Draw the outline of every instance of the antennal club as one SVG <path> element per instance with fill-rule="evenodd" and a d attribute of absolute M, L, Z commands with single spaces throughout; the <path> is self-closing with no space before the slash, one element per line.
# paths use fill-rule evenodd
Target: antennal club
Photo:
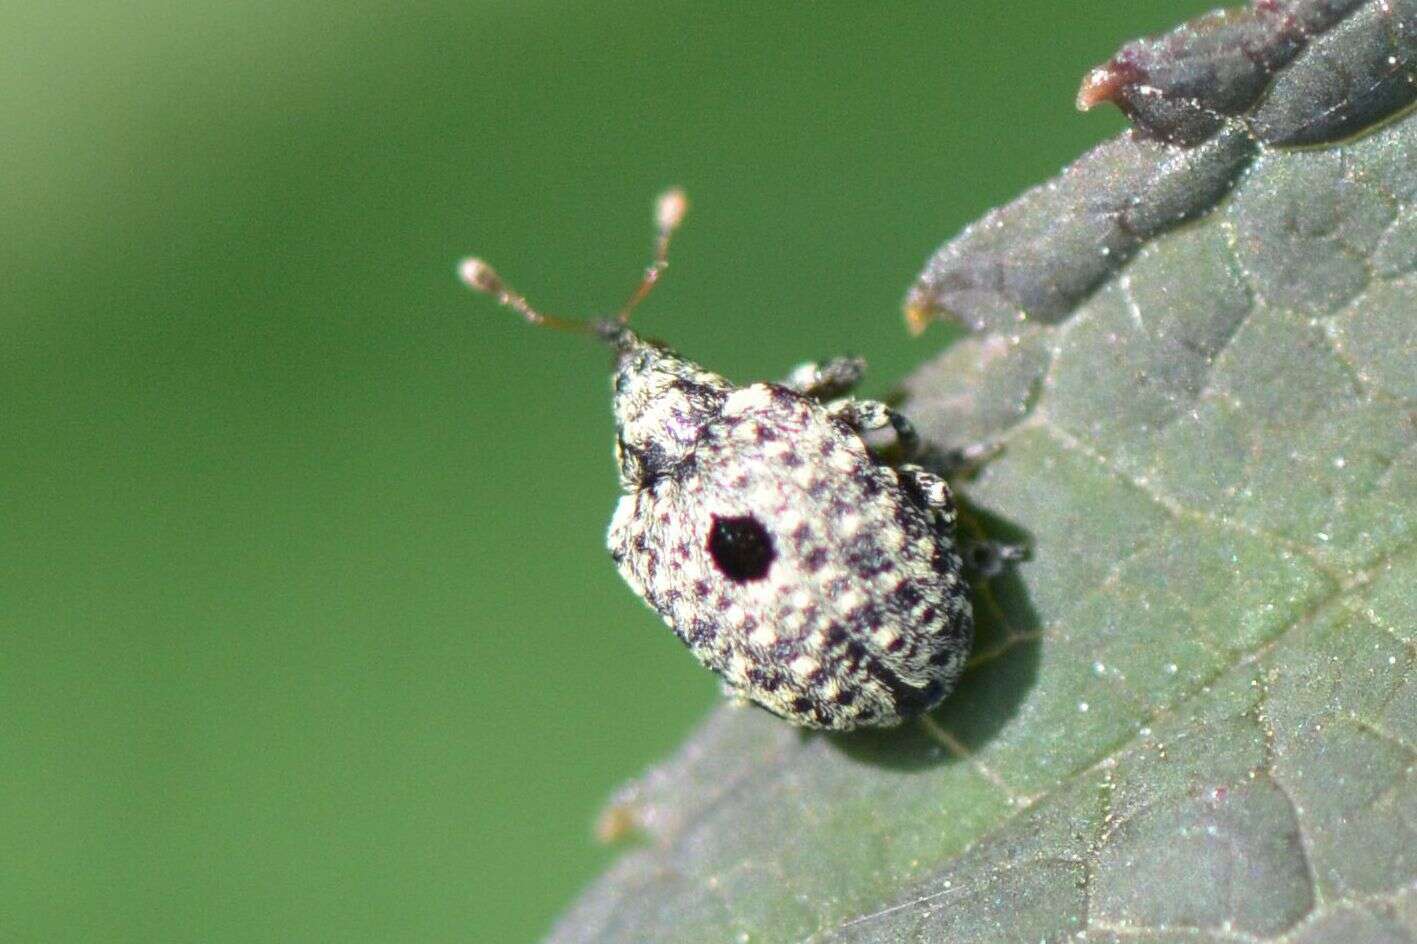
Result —
<path fill-rule="evenodd" d="M 632 313 L 649 295 L 668 265 L 668 251 L 673 235 L 682 223 L 688 208 L 688 198 L 682 189 L 675 187 L 661 194 L 656 203 L 655 214 L 657 233 L 654 258 L 651 264 L 647 267 L 640 283 L 617 315 L 616 321 L 622 325 L 628 323 Z"/>
<path fill-rule="evenodd" d="M 590 333 L 591 327 L 585 322 L 546 315 L 534 309 L 522 295 L 505 283 L 497 272 L 481 258 L 468 257 L 459 264 L 458 271 L 460 279 L 472 289 L 494 297 L 498 303 L 519 313 L 529 323 L 575 333 Z"/>
<path fill-rule="evenodd" d="M 547 315 L 532 307 L 525 297 L 503 281 L 500 275 L 484 260 L 472 256 L 459 262 L 458 271 L 460 279 L 471 289 L 491 296 L 501 305 L 519 313 L 528 323 L 574 333 L 603 334 L 608 327 L 612 330 L 606 337 L 620 334 L 617 327 L 625 325 L 636 307 L 649 295 L 668 263 L 668 250 L 673 235 L 682 223 L 688 207 L 687 197 L 681 189 L 673 188 L 662 194 L 656 203 L 655 218 L 657 230 L 654 259 L 645 271 L 640 283 L 613 321 L 591 322 Z"/>

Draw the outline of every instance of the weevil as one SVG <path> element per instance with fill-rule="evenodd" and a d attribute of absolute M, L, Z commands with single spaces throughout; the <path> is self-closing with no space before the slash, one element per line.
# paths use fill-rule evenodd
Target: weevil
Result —
<path fill-rule="evenodd" d="M 608 530 L 608 551 L 628 586 L 656 611 L 701 662 L 722 677 L 726 690 L 800 726 L 836 730 L 893 726 L 933 708 L 954 689 L 972 645 L 973 621 L 963 560 L 955 535 L 957 508 L 947 480 L 908 460 L 920 441 L 906 417 L 882 402 L 849 397 L 864 373 L 864 362 L 851 356 L 801 364 L 780 382 L 739 386 L 630 328 L 631 314 L 649 295 L 668 265 L 669 244 L 688 207 L 682 190 L 663 193 L 656 206 L 657 235 L 653 259 L 628 301 L 613 318 L 578 320 L 543 315 L 479 258 L 460 263 L 461 280 L 537 325 L 596 337 L 613 351 L 612 402 L 621 495 Z M 888 448 L 872 447 L 878 431 L 891 433 Z"/>

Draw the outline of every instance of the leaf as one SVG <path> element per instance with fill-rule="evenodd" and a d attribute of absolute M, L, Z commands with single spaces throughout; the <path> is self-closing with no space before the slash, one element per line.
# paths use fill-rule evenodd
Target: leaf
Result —
<path fill-rule="evenodd" d="M 672 759 L 626 789 L 606 816 L 607 835 L 646 835 L 559 923 L 552 941 L 971 942 L 1100 942 L 1411 941 L 1417 934 L 1417 255 L 1417 120 L 1397 113 L 1417 91 L 1417 2 L 1262 3 L 1127 47 L 1084 83 L 1083 104 L 1117 100 L 1139 128 L 1093 151 L 1054 180 L 974 224 L 933 258 L 907 300 L 913 323 L 951 316 L 975 330 L 906 383 L 907 406 L 926 435 L 941 446 L 996 440 L 1002 450 L 963 491 L 981 527 L 1029 543 L 1033 559 L 978 590 L 979 643 L 962 688 L 925 723 L 894 732 L 844 736 L 805 735 L 758 711 L 721 707 Z"/>

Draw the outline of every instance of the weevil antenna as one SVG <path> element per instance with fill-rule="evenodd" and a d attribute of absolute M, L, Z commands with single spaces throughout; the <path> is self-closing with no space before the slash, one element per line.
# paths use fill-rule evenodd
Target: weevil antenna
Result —
<path fill-rule="evenodd" d="M 458 267 L 459 278 L 470 288 L 491 296 L 500 304 L 517 312 L 529 323 L 567 332 L 587 334 L 594 333 L 593 326 L 587 321 L 562 318 L 543 314 L 532 307 L 525 297 L 504 282 L 498 273 L 488 264 L 480 258 L 470 257 L 463 260 Z"/>
<path fill-rule="evenodd" d="M 622 326 L 628 323 L 633 312 L 650 294 L 668 264 L 668 251 L 673 235 L 682 223 L 688 208 L 688 199 L 683 190 L 675 186 L 661 194 L 656 202 L 655 215 L 657 234 L 653 261 L 646 269 L 641 281 L 617 315 L 616 322 Z"/>

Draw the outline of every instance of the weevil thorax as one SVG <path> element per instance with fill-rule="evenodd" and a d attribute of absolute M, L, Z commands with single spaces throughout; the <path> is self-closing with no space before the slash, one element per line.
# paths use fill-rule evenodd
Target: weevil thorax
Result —
<path fill-rule="evenodd" d="M 677 354 L 659 342 L 643 339 L 622 324 L 607 322 L 598 327 L 598 333 L 612 345 L 616 356 L 612 382 L 614 423 L 616 428 L 616 455 L 622 487 L 629 491 L 643 488 L 689 461 L 705 429 L 718 418 L 725 400 L 734 387 L 724 378 Z"/>

